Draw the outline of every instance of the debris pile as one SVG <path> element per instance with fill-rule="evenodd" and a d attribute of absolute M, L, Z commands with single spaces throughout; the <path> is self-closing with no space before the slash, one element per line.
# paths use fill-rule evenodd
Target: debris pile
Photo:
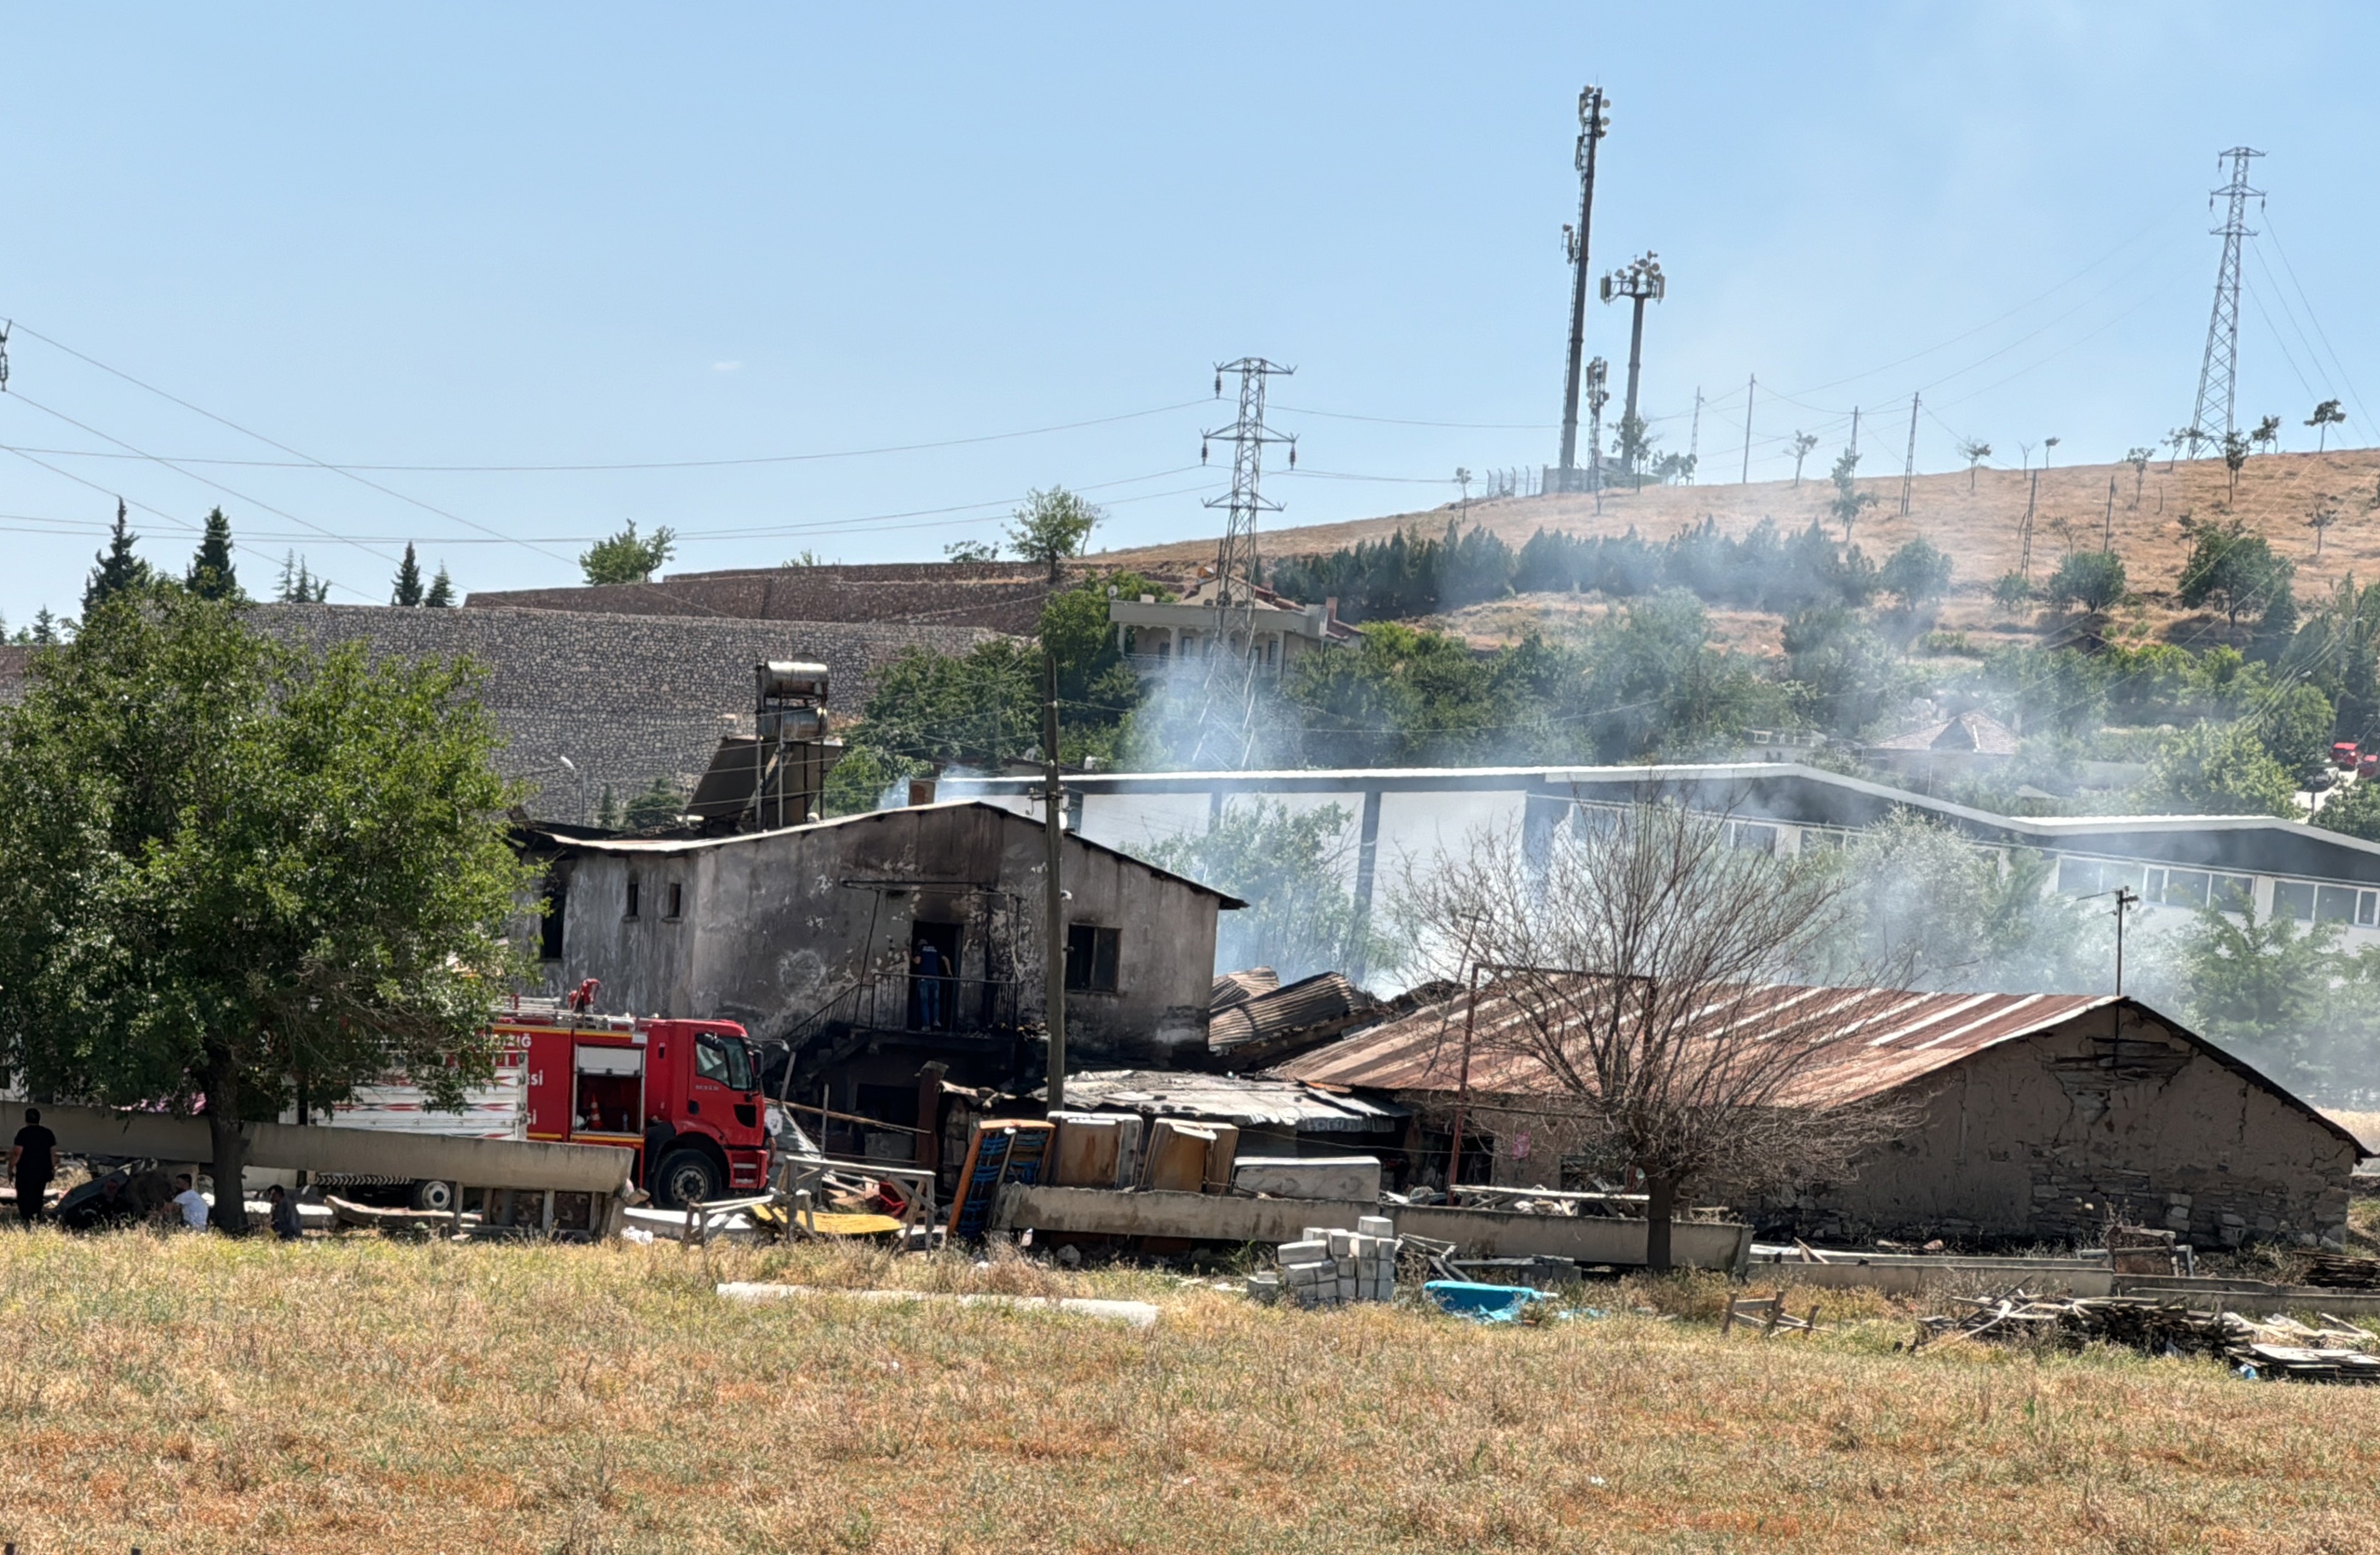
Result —
<path fill-rule="evenodd" d="M 1936 1344 L 1989 1340 L 2045 1342 L 2078 1348 L 2091 1342 L 2119 1344 L 2155 1355 L 2215 1356 L 2241 1368 L 2243 1374 L 2305 1380 L 2362 1383 L 2380 1382 L 2380 1355 L 2372 1355 L 2373 1333 L 2324 1313 L 2320 1329 L 2283 1317 L 2255 1319 L 2235 1312 L 2194 1310 L 2180 1303 L 2137 1297 L 2043 1298 L 2018 1290 L 1996 1298 L 1960 1298 L 1966 1314 L 1923 1318 L 1912 1350 Z"/>
<path fill-rule="evenodd" d="M 2344 1290 L 2380 1290 L 2380 1260 L 2320 1252 L 2312 1256 L 2302 1277 L 2305 1285 Z"/>
<path fill-rule="evenodd" d="M 1399 1240 L 1388 1217 L 1360 1217 L 1354 1231 L 1319 1227 L 1306 1227 L 1302 1239 L 1278 1245 L 1278 1274 L 1254 1274 L 1246 1279 L 1249 1296 L 1269 1304 L 1285 1299 L 1293 1306 L 1312 1308 L 1394 1300 Z"/>

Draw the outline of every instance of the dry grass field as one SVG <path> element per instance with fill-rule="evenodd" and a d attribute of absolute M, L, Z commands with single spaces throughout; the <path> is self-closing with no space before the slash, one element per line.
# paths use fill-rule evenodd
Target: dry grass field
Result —
<path fill-rule="evenodd" d="M 2236 516 L 2263 532 L 2299 565 L 2298 597 L 2313 601 L 2350 571 L 2366 583 L 2380 577 L 2380 449 L 2319 454 L 2277 454 L 2249 459 L 2233 499 L 2222 460 L 2152 461 L 2138 487 L 2131 465 L 2052 468 L 2039 480 L 2033 576 L 2044 579 L 2067 548 L 2097 548 L 2107 528 L 2145 604 L 2130 624 L 2139 633 L 2163 633 L 2180 618 L 2159 596 L 2173 587 L 2188 548 L 2180 522 L 2185 513 L 2217 521 Z M 1942 613 L 1946 628 L 2029 635 L 2036 621 L 2013 622 L 1990 611 L 1985 593 L 1993 578 L 2015 568 L 2031 477 L 2018 471 L 1985 469 L 1971 487 L 1965 471 L 1916 477 L 1910 517 L 1898 516 L 1898 473 L 1859 482 L 1883 500 L 1862 519 L 1853 537 L 1874 561 L 1921 534 L 1953 557 L 1957 589 Z M 1663 487 L 1607 493 L 1599 517 L 1592 498 L 1566 496 L 1471 503 L 1468 517 L 1517 547 L 1540 528 L 1585 535 L 1637 532 L 1659 540 L 1712 516 L 1726 532 L 1742 533 L 1766 516 L 1791 529 L 1825 517 L 1832 489 L 1816 467 L 1796 490 L 1790 481 Z M 1353 522 L 1272 529 L 1259 537 L 1264 552 L 1275 555 L 1328 551 L 1417 525 L 1432 535 L 1443 529 L 1452 507 Z M 1100 565 L 1195 564 L 1213 559 L 1213 539 L 1208 538 L 1100 554 Z M 2305 520 L 2325 503 L 2338 514 L 2315 559 L 2315 534 Z M 1460 620 L 1452 624 L 1477 641 L 1509 640 L 1507 621 L 1487 627 Z M 2107 509 L 2110 479 L 2117 486 L 2112 514 Z"/>
<path fill-rule="evenodd" d="M 1150 1274 L 1052 1276 L 1028 1265 L 786 1251 L 467 1246 L 0 1234 L 0 1536 L 27 1555 L 69 1550 L 227 1551 L 1220 1551 L 2233 1550 L 2331 1555 L 2380 1549 L 2380 1395 L 2235 1379 L 2211 1363 L 1981 1350 L 1896 1355 L 1908 1321 L 1870 1296 L 1816 1340 L 1718 1336 L 1716 1281 L 1612 1294 L 1684 1312 L 1484 1330 L 1407 1308 L 1313 1314 L 1250 1307 L 1225 1293 Z M 719 1277 L 783 1278 L 828 1286 L 905 1283 L 1149 1296 L 1165 1309 L 1148 1331 L 1043 1313 L 813 1301 L 750 1308 L 711 1295 Z"/>

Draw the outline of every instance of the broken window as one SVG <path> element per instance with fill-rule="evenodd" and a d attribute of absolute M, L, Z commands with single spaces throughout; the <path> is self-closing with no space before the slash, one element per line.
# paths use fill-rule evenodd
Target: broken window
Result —
<path fill-rule="evenodd" d="M 1064 983 L 1069 990 L 1113 992 L 1117 990 L 1120 933 L 1116 929 L 1076 923 L 1068 929 Z"/>

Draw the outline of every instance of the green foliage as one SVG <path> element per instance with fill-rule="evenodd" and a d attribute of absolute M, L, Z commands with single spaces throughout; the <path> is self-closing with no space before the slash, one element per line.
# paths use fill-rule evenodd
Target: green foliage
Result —
<path fill-rule="evenodd" d="M 1904 611 L 1912 612 L 1947 593 L 1954 575 L 1951 558 L 1922 536 L 1906 543 L 1894 552 L 1877 574 L 1877 584 L 1884 592 L 1899 599 Z"/>
<path fill-rule="evenodd" d="M 650 538 L 639 538 L 636 522 L 631 519 L 623 530 L 595 543 L 577 558 L 587 585 L 601 586 L 646 582 L 675 553 L 675 532 L 667 526 L 658 527 Z"/>
<path fill-rule="evenodd" d="M 2123 598 L 2127 588 L 2126 569 L 2120 558 L 2112 553 L 2079 551 L 2067 555 L 2048 581 L 2043 593 L 2052 606 L 2078 605 L 2093 613 L 2106 612 Z"/>
<path fill-rule="evenodd" d="M 2339 953 L 2340 924 L 2296 925 L 2285 917 L 2260 918 L 2250 903 L 2230 915 L 2202 908 L 2191 931 L 2180 936 L 2174 947 L 2174 965 L 2184 990 L 2184 1014 L 2197 1030 L 2230 1049 L 2278 1082 L 2301 1092 L 2327 1090 L 2334 1077 L 2324 1059 L 2336 1050 L 2340 1014 L 2347 1013 L 2368 1033 L 2373 1017 L 2360 1009 L 2342 1013 L 2340 1003 L 2362 1004 L 2370 994 L 2370 966 Z"/>
<path fill-rule="evenodd" d="M 232 554 L 234 549 L 228 519 L 219 505 L 209 512 L 200 545 L 186 574 L 185 585 L 191 592 L 208 600 L 243 601 L 245 598 L 237 578 Z"/>
<path fill-rule="evenodd" d="M 676 824 L 685 813 L 686 800 L 674 784 L 658 775 L 643 789 L 629 797 L 625 808 L 624 818 L 627 830 L 639 831 Z"/>
<path fill-rule="evenodd" d="M 1059 581 L 1061 563 L 1082 553 L 1095 526 L 1105 517 L 1103 511 L 1074 492 L 1055 487 L 1029 492 L 1026 503 L 1013 513 L 1005 536 L 1022 560 L 1047 564 L 1050 582 Z"/>
<path fill-rule="evenodd" d="M 830 818 L 876 810 L 889 788 L 910 778 L 922 775 L 930 769 L 923 760 L 896 756 L 855 740 L 847 741 L 845 753 L 829 772 L 821 800 L 821 815 Z"/>
<path fill-rule="evenodd" d="M 284 564 L 276 582 L 275 599 L 282 603 L 321 603 L 327 599 L 328 582 L 311 576 L 303 559 L 293 550 L 285 553 Z"/>
<path fill-rule="evenodd" d="M 987 564 L 998 561 L 999 549 L 996 543 L 977 540 L 966 540 L 952 542 L 944 547 L 945 559 L 953 563 Z"/>
<path fill-rule="evenodd" d="M 82 601 L 82 614 L 87 621 L 100 606 L 125 595 L 146 590 L 156 581 L 151 565 L 137 556 L 133 548 L 139 538 L 128 529 L 127 505 L 120 500 L 108 547 L 95 557 L 96 565 L 89 576 Z"/>
<path fill-rule="evenodd" d="M 2304 424 L 2318 431 L 2318 453 L 2326 450 L 2326 433 L 2330 427 L 2342 424 L 2346 421 L 2340 399 L 2333 398 L 2319 403 Z"/>
<path fill-rule="evenodd" d="M 1840 735 L 1853 735 L 1877 721 L 1890 706 L 1915 695 L 1923 684 L 1917 673 L 1899 662 L 1882 638 L 1855 612 L 1835 607 L 1803 613 L 1788 620 L 1782 636 L 1789 674 L 1802 723 Z"/>
<path fill-rule="evenodd" d="M 2237 814 L 2295 818 L 2297 784 L 2272 755 L 2251 723 L 2209 723 L 2181 730 L 2167 737 L 2136 799 L 2144 813 Z"/>
<path fill-rule="evenodd" d="M 2313 817 L 2313 825 L 2370 842 L 2380 843 L 2380 782 L 2358 781 L 2330 797 Z"/>
<path fill-rule="evenodd" d="M 1864 510 L 1876 504 L 1879 499 L 1874 492 L 1858 492 L 1853 478 L 1860 456 L 1847 447 L 1832 467 L 1828 477 L 1836 493 L 1828 501 L 1829 513 L 1842 528 L 1845 542 L 1849 544 L 1855 523 Z"/>
<path fill-rule="evenodd" d="M 1798 431 L 1792 436 L 1790 445 L 1795 460 L 1793 486 L 1797 491 L 1802 481 L 1804 465 L 1808 454 L 1815 449 L 1819 440 L 1815 435 Z"/>
<path fill-rule="evenodd" d="M 2256 713 L 2255 725 L 2258 740 L 2300 788 L 2330 767 L 2329 747 L 2334 736 L 2335 717 L 2331 702 L 2313 686 L 2299 684 L 2267 697 Z"/>
<path fill-rule="evenodd" d="M 612 785 L 606 783 L 602 787 L 595 821 L 597 826 L 606 831 L 617 831 L 622 823 L 621 810 Z"/>
<path fill-rule="evenodd" d="M 442 563 L 422 601 L 426 608 L 453 608 L 456 605 L 455 590 L 446 567 Z"/>
<path fill-rule="evenodd" d="M 2178 580 L 2177 596 L 2183 607 L 2194 610 L 2213 602 L 2235 627 L 2240 613 L 2270 610 L 2277 598 L 2289 595 L 2295 565 L 2276 553 L 2263 534 L 2250 532 L 2238 517 L 2224 525 L 2184 518 L 2183 529 L 2192 538 L 2192 549 Z"/>
<path fill-rule="evenodd" d="M 2006 613 L 2015 613 L 2035 600 L 2036 592 L 2029 579 L 2022 573 L 2012 571 L 1997 577 L 1991 587 L 1990 595 L 1996 606 Z"/>
<path fill-rule="evenodd" d="M 394 582 L 391 600 L 392 606 L 409 608 L 421 606 L 424 596 L 424 588 L 414 545 L 408 541 Z"/>
<path fill-rule="evenodd" d="M 523 964 L 501 936 L 530 879 L 509 848 L 505 808 L 516 798 L 490 764 L 498 738 L 468 663 L 369 662 L 359 645 L 313 656 L 249 633 L 235 608 L 177 589 L 119 594 L 88 618 L 74 643 L 37 658 L 23 703 L 0 711 L 0 784 L 16 808 L 0 835 L 0 1059 L 32 1095 L 122 1106 L 203 1107 L 212 1124 L 218 1179 L 237 1181 L 240 1119 L 271 1118 L 300 1096 L 318 1106 L 398 1068 L 449 1103 L 492 1072 L 483 1023 Z M 244 1222 L 235 1194 L 218 1207 L 218 1224 Z"/>
<path fill-rule="evenodd" d="M 1220 915 L 1216 965 L 1228 969 L 1270 966 L 1285 983 L 1326 970 L 1392 972 L 1402 964 L 1404 950 L 1398 941 L 1375 930 L 1358 911 L 1345 882 L 1352 875 L 1351 813 L 1335 804 L 1296 812 L 1279 801 L 1262 799 L 1229 806 L 1212 828 L 1171 838 L 1148 851 L 1151 862 L 1248 901 L 1248 908 Z"/>
<path fill-rule="evenodd" d="M 1940 822 L 1902 810 L 1858 836 L 1841 856 L 1856 908 L 1856 964 L 1907 968 L 1912 986 L 1949 990 L 2020 989 L 2043 991 L 2095 991 L 2107 973 L 2100 936 L 2090 933 L 2090 909 L 2071 899 L 2046 893 L 2055 866 L 2046 855 L 2021 850 L 2006 854 L 1978 847 Z"/>
<path fill-rule="evenodd" d="M 1038 754 L 1043 695 L 1041 654 L 1033 645 L 1000 639 L 980 644 L 960 658 L 911 647 L 879 674 L 852 740 L 892 757 L 993 771 Z"/>

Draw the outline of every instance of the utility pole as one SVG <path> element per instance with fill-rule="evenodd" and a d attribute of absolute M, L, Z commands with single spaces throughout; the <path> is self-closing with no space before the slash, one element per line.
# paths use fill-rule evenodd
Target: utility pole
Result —
<path fill-rule="evenodd" d="M 1290 468 L 1296 467 L 1295 437 L 1269 431 L 1264 421 L 1269 375 L 1291 375 L 1295 371 L 1250 356 L 1216 367 L 1215 390 L 1220 398 L 1224 373 L 1239 374 L 1238 417 L 1232 426 L 1202 432 L 1202 464 L 1210 440 L 1229 434 L 1233 443 L 1233 482 L 1228 496 L 1207 500 L 1204 506 L 1227 510 L 1226 530 L 1219 544 L 1215 580 L 1213 639 L 1209 641 L 1200 737 L 1193 764 L 1207 752 L 1226 711 L 1236 720 L 1232 764 L 1245 767 L 1252 751 L 1257 655 L 1254 629 L 1257 577 L 1257 522 L 1259 512 L 1281 510 L 1281 504 L 1261 497 L 1261 452 L 1268 443 L 1288 445 Z M 1235 636 L 1239 665 L 1230 664 Z M 1232 699 L 1229 708 L 1218 708 L 1226 694 Z M 1236 686 L 1221 677 L 1236 675 Z"/>
<path fill-rule="evenodd" d="M 1592 207 L 1597 144 L 1608 129 L 1605 97 L 1599 86 L 1591 85 L 1582 90 L 1578 108 L 1580 127 L 1573 160 L 1581 179 L 1580 213 L 1575 227 L 1564 226 L 1565 252 L 1573 271 L 1572 305 L 1567 348 L 1567 371 L 1560 462 L 1561 490 L 1567 492 L 1575 489 L 1576 447 L 1584 350 Z"/>
<path fill-rule="evenodd" d="M 2236 366 L 2243 238 L 2255 234 L 2245 225 L 2246 204 L 2251 196 L 2262 202 L 2264 193 L 2247 185 L 2249 162 L 2265 154 L 2246 146 L 2237 146 L 2220 154 L 2218 164 L 2228 159 L 2232 173 L 2227 185 L 2211 192 L 2210 207 L 2216 199 L 2227 200 L 2225 221 L 2211 231 L 2224 239 L 2195 407 L 2190 426 L 2194 452 L 2199 443 L 2217 443 L 2236 431 Z M 2222 418 L 2220 435 L 2209 425 L 2209 414 L 2219 400 Z"/>
<path fill-rule="evenodd" d="M 2117 478 L 2111 473 L 2109 483 L 2106 513 L 2103 519 L 2103 553 L 2112 552 L 2112 511 L 2116 496 Z"/>
<path fill-rule="evenodd" d="M 2127 910 L 2140 902 L 2141 897 L 2127 887 L 2119 887 L 2115 893 L 2115 913 L 2117 928 L 2117 939 L 2115 974 L 2115 994 L 2120 998 L 2123 992 L 2124 947 Z"/>
<path fill-rule="evenodd" d="M 1859 407 L 1854 407 L 1852 417 L 1849 451 L 1855 462 L 1858 456 L 1858 446 L 1861 412 Z"/>
<path fill-rule="evenodd" d="M 1749 454 L 1753 423 L 1753 405 L 1756 385 L 1756 373 L 1748 377 L 1746 410 L 1742 474 L 1740 483 L 1748 485 Z"/>
<path fill-rule="evenodd" d="M 1900 516 L 1907 516 L 1911 512 L 1914 458 L 1914 447 L 1917 431 L 1920 394 L 1913 391 L 1912 395 L 1910 425 L 1900 507 Z"/>
<path fill-rule="evenodd" d="M 2038 484 L 2039 469 L 2034 468 L 2029 471 L 2030 480 L 2028 504 L 2022 521 L 2021 535 L 2021 575 L 2029 580 L 2030 573 L 2030 559 L 2034 532 Z"/>
<path fill-rule="evenodd" d="M 1685 478 L 1688 484 L 1693 484 L 1694 480 L 1694 469 L 1698 460 L 1699 420 L 1704 400 L 1703 394 L 1698 384 L 1695 389 L 1694 412 L 1690 434 L 1690 443 Z"/>
<path fill-rule="evenodd" d="M 1066 940 L 1061 872 L 1064 799 L 1058 759 L 1058 679 L 1054 652 L 1045 649 L 1045 695 L 1042 723 L 1045 825 L 1045 1023 L 1048 1038 L 1048 1106 L 1052 1111 L 1063 1108 L 1066 1064 L 1065 1021 Z"/>
<path fill-rule="evenodd" d="M 1630 441 L 1625 452 L 1627 472 L 1637 477 L 1640 488 L 1644 430 L 1638 412 L 1642 341 L 1646 302 L 1661 300 L 1667 285 L 1655 253 L 1649 250 L 1622 269 L 1605 275 L 1601 283 L 1601 298 L 1608 304 L 1623 297 L 1633 302 L 1633 320 L 1628 373 L 1622 421 L 1622 436 Z"/>

